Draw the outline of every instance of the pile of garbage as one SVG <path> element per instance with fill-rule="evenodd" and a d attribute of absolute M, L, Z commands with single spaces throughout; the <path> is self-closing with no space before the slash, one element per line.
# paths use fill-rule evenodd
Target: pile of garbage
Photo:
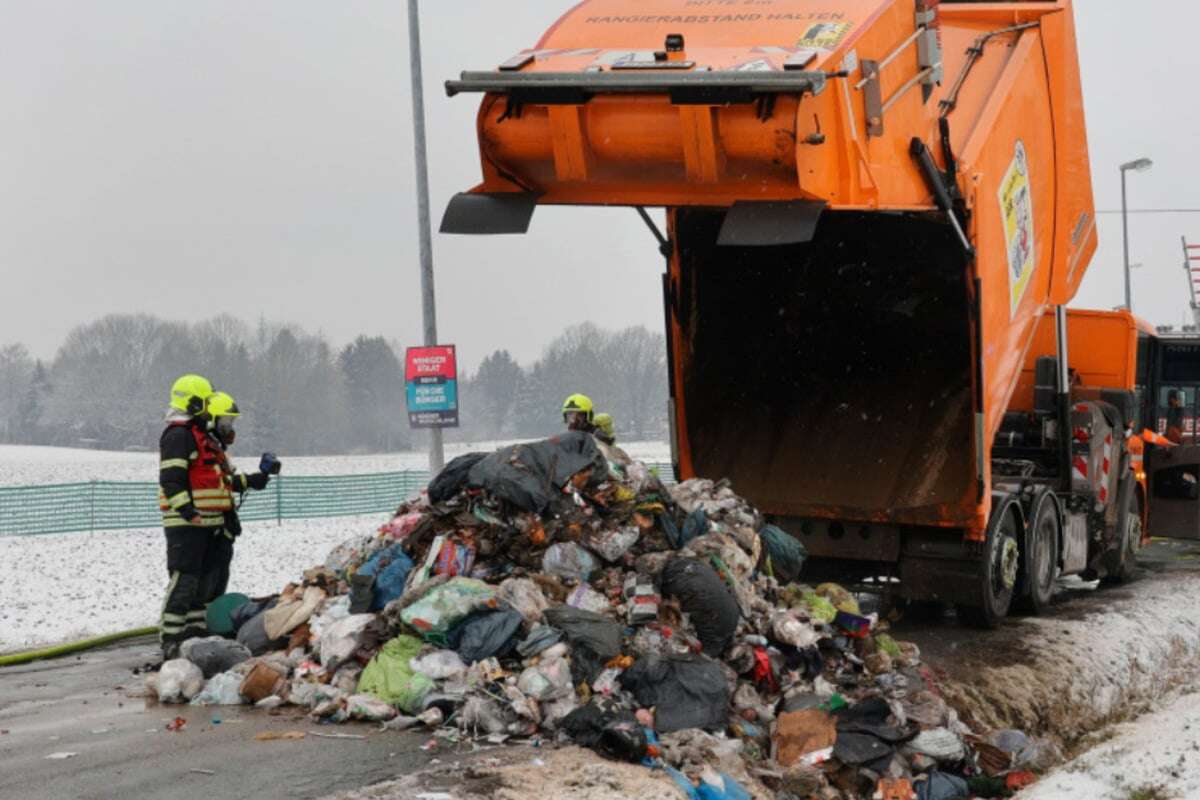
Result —
<path fill-rule="evenodd" d="M 647 467 L 585 433 L 456 458 L 375 534 L 349 540 L 275 597 L 247 601 L 231 613 L 228 636 L 192 640 L 150 680 L 162 702 L 301 706 L 318 721 L 368 720 L 394 730 L 425 726 L 443 740 L 573 742 L 619 760 L 665 769 L 685 793 L 695 797 L 916 798 L 1007 797 L 1050 757 L 1046 747 L 1013 730 L 977 736 L 943 700 L 915 645 L 894 640 L 876 615 L 863 613 L 855 597 L 838 585 L 807 586 L 799 583 L 806 555 L 798 541 L 765 520 L 724 481 L 692 480 L 667 488 Z"/>

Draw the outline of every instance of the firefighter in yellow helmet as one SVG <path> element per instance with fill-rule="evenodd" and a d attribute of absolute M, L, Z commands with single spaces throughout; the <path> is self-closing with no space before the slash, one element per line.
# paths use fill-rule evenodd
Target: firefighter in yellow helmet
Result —
<path fill-rule="evenodd" d="M 564 402 L 562 408 L 563 419 L 569 431 L 580 431 L 590 433 L 595 433 L 594 416 L 594 404 L 590 398 L 582 394 L 572 394 Z"/>
<path fill-rule="evenodd" d="M 247 474 L 238 471 L 228 458 L 227 451 L 236 439 L 235 423 L 241 411 L 232 397 L 226 392 L 213 392 L 207 403 L 209 435 L 214 440 L 219 462 L 226 482 L 233 494 L 240 495 L 251 489 L 259 491 L 266 488 L 271 476 L 279 473 L 282 465 L 273 453 L 262 454 L 258 472 Z M 223 525 L 215 531 L 205 555 L 202 595 L 204 608 L 226 592 L 228 584 L 234 544 L 242 529 L 238 513 L 239 502 L 223 512 Z"/>
<path fill-rule="evenodd" d="M 611 415 L 606 413 L 594 414 L 594 425 L 595 429 L 594 434 L 599 440 L 610 447 L 616 445 L 616 440 L 613 420 Z"/>
<path fill-rule="evenodd" d="M 213 392 L 210 381 L 198 375 L 190 374 L 179 378 L 171 388 L 166 428 L 160 438 L 159 500 L 167 547 L 167 569 L 170 577 L 160 623 L 160 641 L 165 659 L 176 658 L 183 640 L 206 632 L 202 582 L 205 556 L 214 532 L 222 523 L 224 510 L 231 506 L 207 431 L 206 405 Z"/>

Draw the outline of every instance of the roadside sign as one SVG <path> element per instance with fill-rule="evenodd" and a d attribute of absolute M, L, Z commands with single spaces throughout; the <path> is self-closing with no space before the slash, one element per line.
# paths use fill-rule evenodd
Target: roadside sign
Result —
<path fill-rule="evenodd" d="M 435 428 L 458 427 L 457 374 L 455 345 L 408 348 L 406 354 L 407 409 L 411 428 Z"/>

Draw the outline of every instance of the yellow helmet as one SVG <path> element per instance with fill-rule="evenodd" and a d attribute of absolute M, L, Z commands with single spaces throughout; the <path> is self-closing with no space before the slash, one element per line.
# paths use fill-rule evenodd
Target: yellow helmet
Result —
<path fill-rule="evenodd" d="M 221 417 L 235 417 L 240 416 L 240 411 L 235 401 L 228 393 L 217 391 L 208 398 L 207 405 L 207 410 L 209 414 L 214 420 Z"/>
<path fill-rule="evenodd" d="M 581 394 L 573 394 L 564 401 L 562 408 L 562 412 L 564 416 L 573 413 L 584 413 L 588 422 L 592 422 L 594 417 L 594 405 L 591 399 L 585 395 Z"/>
<path fill-rule="evenodd" d="M 609 439 L 615 439 L 613 419 L 611 415 L 606 413 L 595 414 L 593 424 L 599 432 Z"/>
<path fill-rule="evenodd" d="M 211 383 L 204 377 L 194 374 L 187 374 L 176 380 L 172 387 L 171 393 L 170 406 L 175 409 L 193 416 L 197 416 L 205 410 L 205 403 L 213 393 Z"/>

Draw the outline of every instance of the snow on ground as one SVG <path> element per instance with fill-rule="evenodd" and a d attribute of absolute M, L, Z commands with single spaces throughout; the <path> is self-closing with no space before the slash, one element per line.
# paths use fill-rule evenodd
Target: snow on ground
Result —
<path fill-rule="evenodd" d="M 115 481 L 157 481 L 158 454 L 153 452 L 120 452 L 34 446 L 0 445 L 0 486 L 70 483 L 94 480 Z M 423 471 L 428 469 L 428 455 L 424 450 L 389 454 L 349 456 L 293 457 L 281 454 L 288 475 L 347 475 L 409 470 Z M 670 446 L 662 442 L 635 442 L 621 445 L 633 458 L 652 463 L 667 463 L 671 461 Z M 455 443 L 446 445 L 446 460 L 467 452 L 487 452 L 511 443 L 505 442 Z M 257 456 L 244 454 L 236 460 L 241 468 L 252 471 L 257 463 Z"/>
<path fill-rule="evenodd" d="M 33 646 L 68 641 L 157 624 L 167 580 L 164 537 L 161 529 L 65 534 L 30 537 L 0 537 L 0 653 L 24 650 Z M 236 546 L 229 589 L 252 596 L 276 593 L 310 567 L 323 563 L 330 550 L 351 536 L 372 534 L 386 519 L 386 514 L 329 519 L 248 523 Z"/>
<path fill-rule="evenodd" d="M 1106 733 L 1111 738 L 1082 755 L 1055 770 L 1019 796 L 1024 800 L 1059 800 L 1063 798 L 1087 798 L 1091 800 L 1128 800 L 1135 797 L 1152 798 L 1200 798 L 1200 695 L 1189 694 L 1178 698 L 1158 711 L 1132 722 L 1119 725 Z"/>

